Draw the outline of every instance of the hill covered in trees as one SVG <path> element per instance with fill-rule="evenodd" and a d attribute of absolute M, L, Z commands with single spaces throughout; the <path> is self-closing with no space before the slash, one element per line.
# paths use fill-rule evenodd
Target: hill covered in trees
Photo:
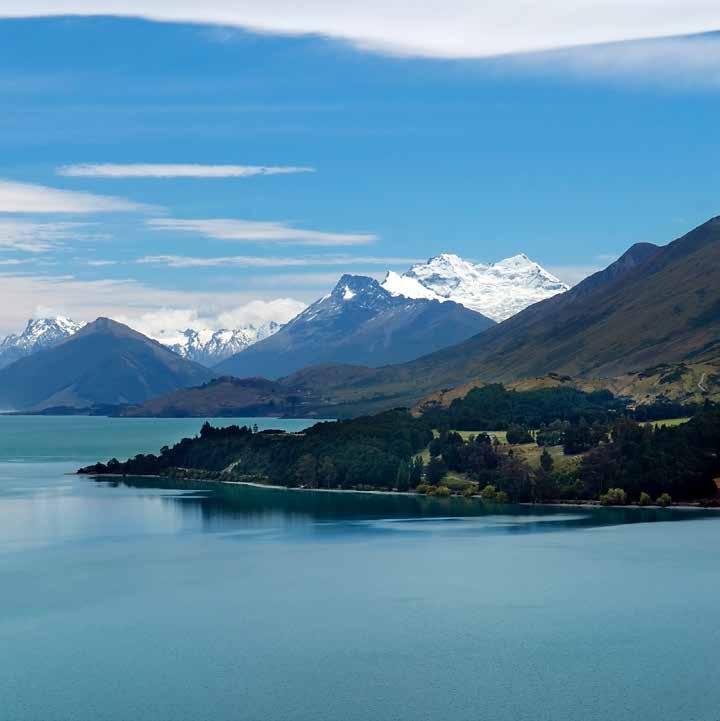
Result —
<path fill-rule="evenodd" d="M 158 455 L 140 455 L 121 463 L 117 459 L 80 469 L 85 474 L 149 475 L 335 489 L 413 490 L 443 495 L 455 490 L 500 501 L 535 502 L 566 500 L 640 503 L 701 500 L 714 504 L 720 475 L 720 410 L 710 405 L 697 411 L 689 422 L 671 427 L 636 420 L 622 402 L 608 393 L 583 393 L 566 387 L 536 391 L 509 391 L 500 385 L 486 387 L 447 408 L 433 408 L 419 418 L 402 409 L 345 421 L 319 423 L 299 434 L 276 431 L 257 432 L 248 427 L 215 428 L 206 423 L 197 436 L 160 450 Z M 669 408 L 680 415 L 691 409 L 670 404 Z M 643 413 L 658 414 L 664 409 L 656 408 Z M 572 462 L 556 462 L 567 456 Z M 507 442 L 500 442 L 500 429 Z"/>

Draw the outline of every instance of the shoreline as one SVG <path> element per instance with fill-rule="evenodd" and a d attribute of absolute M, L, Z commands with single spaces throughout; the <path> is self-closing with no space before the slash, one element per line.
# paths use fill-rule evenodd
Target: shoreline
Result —
<path fill-rule="evenodd" d="M 293 487 L 274 484 L 266 484 L 250 481 L 237 481 L 217 480 L 208 478 L 184 479 L 158 475 L 142 474 L 132 476 L 115 474 L 86 474 L 74 473 L 68 475 L 77 475 L 87 477 L 107 479 L 138 478 L 157 479 L 237 486 L 245 486 L 263 489 L 301 492 L 347 494 L 360 494 L 384 496 L 400 496 L 438 498 L 413 491 L 394 491 Z M 654 504 L 643 506 L 636 504 L 614 505 L 604 506 L 599 501 L 555 500 L 541 503 L 521 502 L 505 504 L 491 503 L 487 505 L 511 505 L 531 507 L 575 508 L 594 509 L 673 510 L 706 511 L 720 511 L 720 506 L 703 506 L 699 504 L 683 503 L 674 504 L 664 507 Z M 437 500 L 445 500 L 449 498 L 459 498 L 470 501 L 475 500 L 485 504 L 479 493 L 468 498 L 460 495 L 443 497 Z"/>

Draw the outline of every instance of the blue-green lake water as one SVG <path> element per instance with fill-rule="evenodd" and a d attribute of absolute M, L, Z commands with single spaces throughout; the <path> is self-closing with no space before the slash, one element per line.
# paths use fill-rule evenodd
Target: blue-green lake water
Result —
<path fill-rule="evenodd" d="M 156 488 L 139 479 L 115 484 L 69 475 L 82 463 L 154 450 L 200 430 L 201 419 L 0 418 L 0 721 L 716 721 L 720 716 L 720 685 L 716 681 L 720 642 L 720 516 L 710 512 L 484 507 L 478 502 L 360 494 L 336 494 L 208 485 Z M 305 422 L 256 420 L 261 427 L 302 428 Z"/>

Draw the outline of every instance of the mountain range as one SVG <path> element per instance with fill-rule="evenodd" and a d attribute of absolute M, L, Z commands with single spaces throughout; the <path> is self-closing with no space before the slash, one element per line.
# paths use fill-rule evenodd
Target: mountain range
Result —
<path fill-rule="evenodd" d="M 36 352 L 11 364 L 0 371 L 0 407 L 4 410 L 42 410 L 50 408 L 86 408 L 111 405 L 135 404 L 180 388 L 199 385 L 212 379 L 213 373 L 204 367 L 181 357 L 164 346 L 121 324 L 106 318 L 99 318 L 53 346 Z"/>
<path fill-rule="evenodd" d="M 207 366 L 211 367 L 232 356 L 245 350 L 255 343 L 269 337 L 279 330 L 283 326 L 273 320 L 263 324 L 257 325 L 252 324 L 236 329 L 228 329 L 214 330 L 207 328 L 187 328 L 180 333 L 178 338 L 158 338 L 159 341 L 166 345 L 180 356 Z"/>
<path fill-rule="evenodd" d="M 508 382 L 554 374 L 582 379 L 598 379 L 610 386 L 617 377 L 656 378 L 660 391 L 670 389 L 675 379 L 691 371 L 690 365 L 706 368 L 698 373 L 699 395 L 720 394 L 720 218 L 714 218 L 662 248 L 648 243 L 636 244 L 608 268 L 587 278 L 569 291 L 534 304 L 505 321 L 461 343 L 407 363 L 378 368 L 305 369 L 301 387 L 322 393 L 325 403 L 333 406 L 340 415 L 400 405 L 411 405 L 438 389 L 484 382 Z M 284 380 L 298 384 L 297 377 Z"/>
<path fill-rule="evenodd" d="M 338 363 L 351 363 L 375 366 L 402 362 L 459 342 L 494 325 L 493 321 L 478 313 L 452 301 L 443 302 L 421 298 L 414 299 L 392 294 L 371 277 L 343 275 L 331 293 L 314 303 L 270 337 L 256 343 L 244 351 L 219 364 L 216 368 L 221 374 L 239 377 L 263 376 L 267 378 L 278 378 L 310 365 Z"/>
<path fill-rule="evenodd" d="M 453 254 L 440 254 L 421 264 L 413 265 L 404 275 L 388 272 L 381 286 L 393 296 L 443 302 L 452 301 L 496 321 L 503 320 L 533 303 L 556 294 L 566 291 L 568 287 L 523 254 L 489 265 L 471 263 Z M 179 331 L 163 330 L 152 336 L 184 358 L 212 367 L 276 333 L 283 325 L 272 320 L 259 324 L 250 324 L 237 328 L 213 329 L 199 324 Z M 29 320 L 23 333 L 8 335 L 0 344 L 0 369 L 40 349 L 49 348 L 78 331 L 84 325 L 62 316 Z M 423 348 L 424 353 L 434 348 Z"/>
<path fill-rule="evenodd" d="M 450 300 L 460 304 L 498 322 L 505 320 L 532 304 L 566 291 L 570 288 L 523 253 L 492 264 L 473 264 L 456 255 L 444 253 L 430 259 L 425 263 L 415 265 L 402 275 L 390 271 L 381 285 L 392 294 L 412 298 L 423 298 L 442 302 Z"/>

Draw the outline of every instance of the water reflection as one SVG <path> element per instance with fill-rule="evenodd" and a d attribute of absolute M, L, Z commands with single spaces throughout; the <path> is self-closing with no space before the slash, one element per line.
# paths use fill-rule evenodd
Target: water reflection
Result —
<path fill-rule="evenodd" d="M 447 533 L 532 533 L 642 523 L 663 522 L 714 516 L 713 511 L 633 508 L 602 508 L 487 504 L 478 500 L 459 497 L 441 498 L 401 494 L 345 493 L 267 488 L 251 486 L 127 477 L 116 481 L 98 480 L 103 486 L 178 491 L 175 495 L 166 493 L 161 496 L 164 503 L 173 504 L 189 524 L 213 531 L 236 529 L 240 527 L 284 527 L 296 525 L 319 524 L 329 533 L 334 522 L 342 522 L 346 534 L 348 523 L 356 524 L 358 529 L 398 533 L 440 531 Z"/>

